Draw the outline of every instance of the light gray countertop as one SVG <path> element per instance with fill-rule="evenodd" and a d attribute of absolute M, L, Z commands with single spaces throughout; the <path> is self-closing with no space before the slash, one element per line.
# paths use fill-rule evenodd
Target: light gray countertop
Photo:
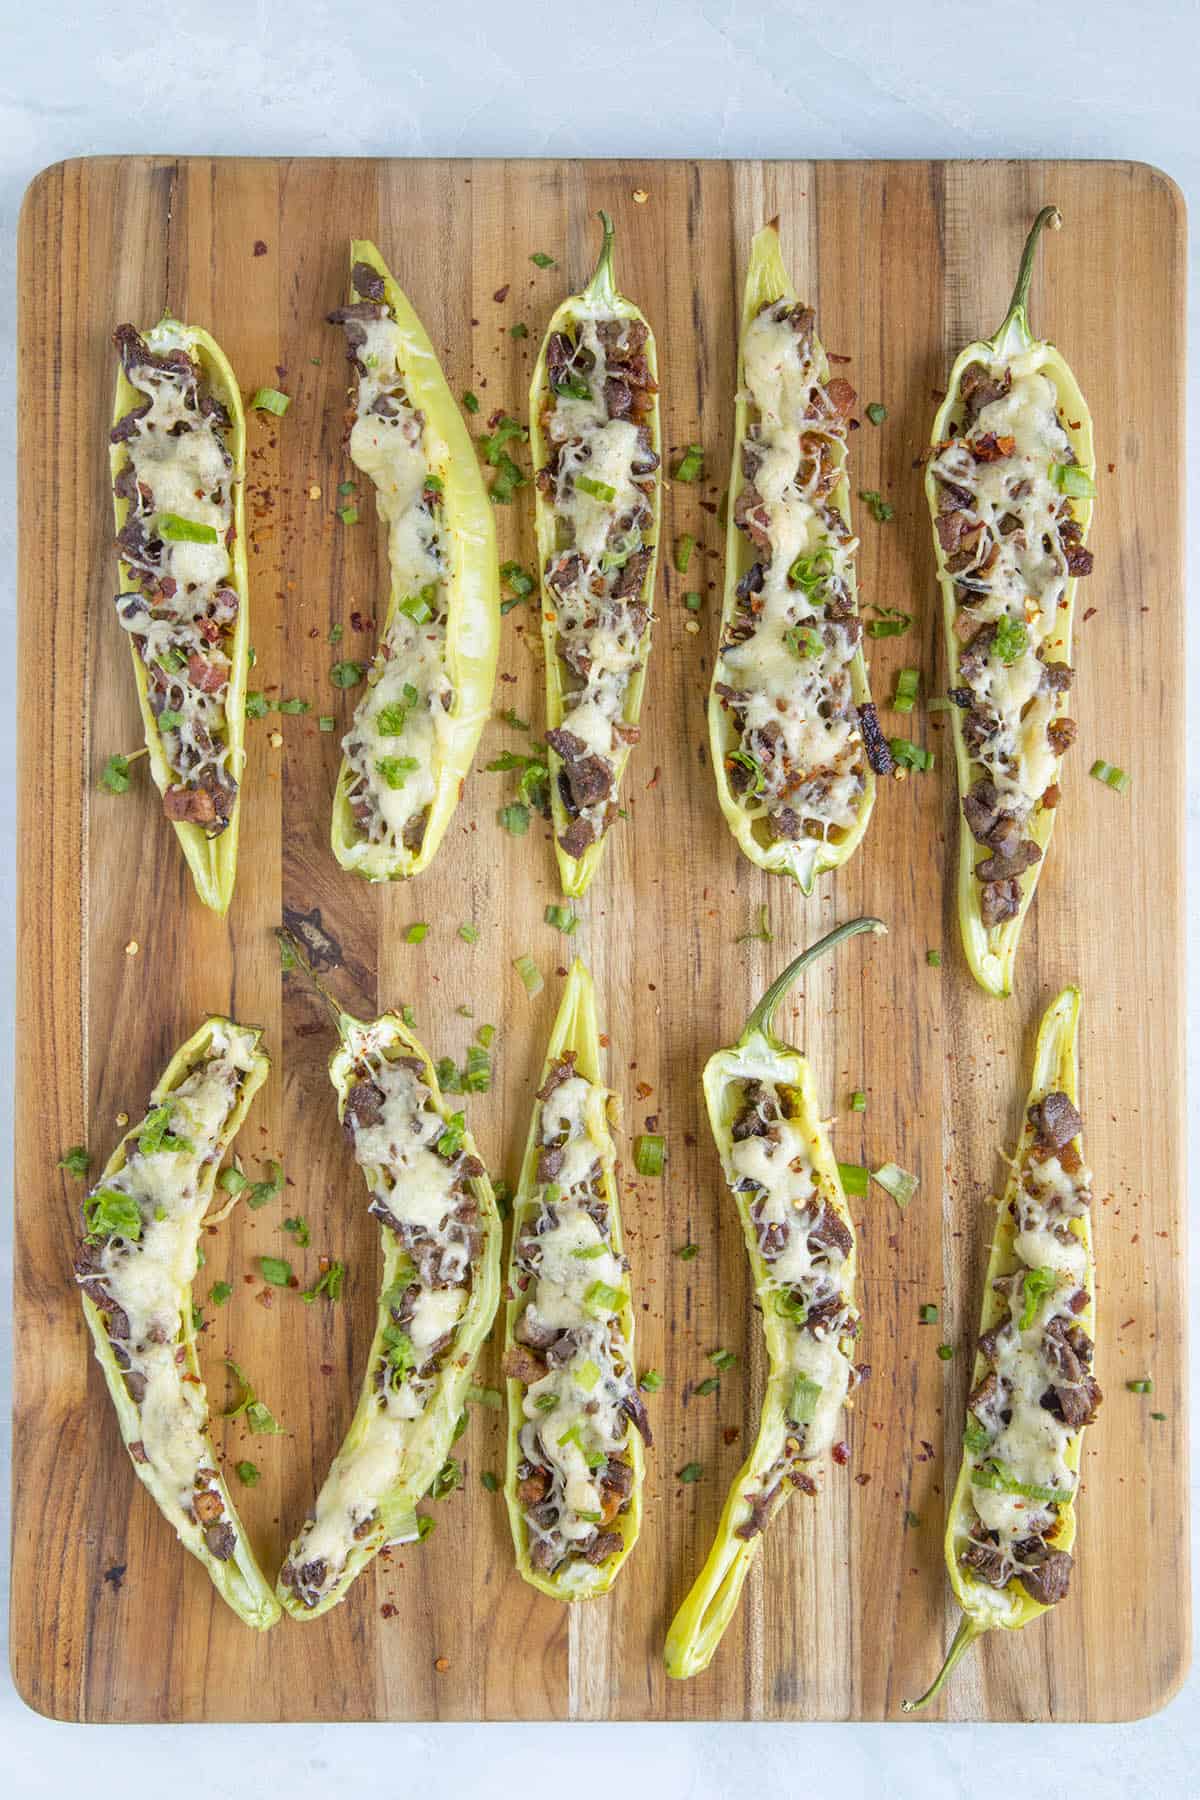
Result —
<path fill-rule="evenodd" d="M 29 7 L 10 1 L 0 32 L 0 380 L 15 391 L 15 227 L 22 191 L 39 168 L 66 156 L 106 152 L 357 155 L 957 157 L 1105 157 L 1147 160 L 1168 171 L 1192 203 L 1200 196 L 1196 0 L 1058 7 L 1018 0 L 981 9 L 865 0 L 853 10 L 782 0 L 613 0 L 588 10 L 515 1 L 420 7 L 228 0 L 152 13 L 102 0 Z M 1013 1758 L 1013 1781 L 1023 1800 L 1071 1792 L 1172 1797 L 1195 1792 L 1200 1735 L 1200 1677 L 1193 1673 L 1181 1694 L 1154 1720 L 1113 1727 L 990 1726 L 523 1726 L 109 1727 L 103 1735 L 32 1716 L 0 1678 L 0 1731 L 14 1796 L 67 1794 L 84 1785 L 157 1793 L 182 1783 L 212 1799 L 278 1790 L 297 1800 L 339 1792 L 555 1792 L 560 1779 L 574 1796 L 646 1791 L 667 1800 L 805 1791 L 946 1800 L 989 1786 L 996 1757 Z M 11 1092 L 15 803 L 13 669 L 0 662 L 0 756 L 10 776 L 0 793 L 1 1088 Z M 15 422 L 6 408 L 1 442 L 0 555 L 15 569 Z M 10 1353 L 7 1331 L 0 1343 L 0 1460 L 7 1520 Z M 1200 853 L 1200 760 L 1193 749 L 1188 773 L 1189 873 L 1194 885 Z M 1189 988 L 1189 1061 L 1195 1094 L 1200 1012 L 1196 979 Z M 0 633 L 15 634 L 15 582 L 0 587 Z M 1187 657 L 1195 718 L 1200 633 L 1193 632 Z M 1190 322 L 1194 372 L 1200 285 L 1192 278 Z M 2 1167 L 11 1168 L 10 1113 L 4 1105 Z M 5 1292 L 12 1286 L 10 1233 L 2 1247 Z M 1197 375 L 1191 374 L 1189 418 L 1195 448 Z M 1189 514 L 1200 506 L 1200 475 L 1191 470 Z M 1190 591 L 1200 596 L 1194 536 Z M 1193 1125 L 1190 1164 L 1196 1167 L 1200 1130 Z M 1193 1234 L 1192 1295 L 1200 1259 Z"/>

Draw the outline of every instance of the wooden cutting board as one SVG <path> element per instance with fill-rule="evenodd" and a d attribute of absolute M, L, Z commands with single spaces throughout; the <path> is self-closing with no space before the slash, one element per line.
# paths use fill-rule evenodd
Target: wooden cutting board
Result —
<path fill-rule="evenodd" d="M 1184 1333 L 1182 738 L 1183 202 L 1164 175 L 1135 164 L 454 162 L 108 158 L 59 164 L 35 180 L 22 212 L 20 281 L 21 723 L 13 1670 L 31 1707 L 68 1720 L 881 1718 L 927 1683 L 955 1623 L 940 1553 L 1001 1148 L 1015 1137 L 1040 1008 L 1068 980 L 1084 986 L 1083 1113 L 1097 1188 L 1102 1414 L 1087 1438 L 1075 1591 L 1051 1618 L 976 1651 L 947 1690 L 942 1717 L 1124 1720 L 1161 1706 L 1183 1679 L 1189 1639 Z M 255 1638 L 226 1610 L 134 1480 L 87 1342 L 70 1269 L 81 1188 L 54 1167 L 65 1146 L 86 1140 L 99 1166 L 177 1045 L 210 1010 L 262 1024 L 275 1068 L 240 1141 L 251 1162 L 283 1158 L 287 1196 L 209 1236 L 199 1298 L 221 1277 L 236 1289 L 202 1339 L 216 1407 L 232 1353 L 287 1427 L 273 1440 L 227 1427 L 223 1452 L 261 1465 L 262 1483 L 237 1495 L 263 1563 L 274 1573 L 350 1418 L 372 1322 L 379 1256 L 360 1178 L 335 1123 L 324 1017 L 282 977 L 271 931 L 285 907 L 319 913 L 345 952 L 337 992 L 363 1013 L 409 1001 L 432 1052 L 462 1058 L 478 1023 L 496 1024 L 496 1087 L 470 1114 L 492 1168 L 514 1182 L 541 1058 L 571 953 L 591 964 L 630 1134 L 657 1117 L 670 1145 L 664 1180 L 624 1179 L 642 1365 L 661 1369 L 642 1541 L 611 1597 L 568 1613 L 516 1577 L 503 1504 L 479 1479 L 503 1468 L 502 1416 L 473 1408 L 462 1491 L 436 1506 L 433 1538 L 381 1560 L 329 1617 Z M 426 322 L 454 389 L 520 415 L 545 320 L 592 269 L 601 205 L 616 218 L 618 277 L 658 332 L 667 443 L 705 445 L 707 481 L 666 492 L 664 546 L 689 531 L 700 545 L 685 583 L 665 562 L 643 727 L 605 864 L 569 940 L 542 922 L 558 892 L 548 831 L 510 839 L 495 821 L 514 780 L 483 765 L 527 736 L 494 721 L 436 864 L 411 886 L 373 889 L 337 869 L 326 842 L 339 742 L 316 722 L 353 704 L 329 682 L 334 660 L 368 655 L 387 562 L 371 499 L 354 529 L 336 518 L 346 377 L 341 342 L 322 316 L 345 297 L 348 236 L 373 236 Z M 934 773 L 883 785 L 863 850 L 809 900 L 741 860 L 716 805 L 703 724 L 722 582 L 718 505 L 730 454 L 736 323 L 750 234 L 778 212 L 788 264 L 860 396 L 889 410 L 852 436 L 852 488 L 880 490 L 896 508 L 886 526 L 859 510 L 863 599 L 916 614 L 910 634 L 873 645 L 872 678 L 885 721 L 939 750 Z M 896 668 L 919 661 L 928 693 L 945 683 L 929 527 L 916 463 L 956 350 L 1000 323 L 1028 221 L 1050 199 L 1067 220 L 1041 251 L 1031 318 L 1068 353 L 1094 410 L 1100 468 L 1093 578 L 1081 589 L 1075 748 L 1057 834 L 1021 951 L 1016 998 L 989 1001 L 967 976 L 954 919 L 955 800 L 944 716 L 888 714 Z M 249 474 L 255 683 L 314 711 L 250 724 L 240 879 L 227 923 L 202 910 L 141 764 L 121 799 L 97 791 L 104 759 L 141 741 L 126 645 L 116 622 L 106 450 L 117 321 L 153 322 L 166 306 L 216 333 L 248 393 L 267 383 L 292 395 L 287 418 L 251 417 Z M 905 1215 L 877 1187 L 858 1205 L 867 1382 L 849 1425 L 851 1461 L 774 1525 L 713 1667 L 687 1686 L 667 1683 L 660 1658 L 665 1627 L 698 1567 L 754 1421 L 764 1372 L 739 1231 L 702 1114 L 698 1074 L 784 960 L 832 923 L 870 910 L 891 926 L 814 971 L 782 1022 L 812 1059 L 843 1161 L 894 1159 L 922 1177 Z M 507 615 L 495 703 L 542 728 L 540 647 L 532 610 Z M 306 1306 L 251 1274 L 262 1252 L 289 1255 L 309 1280 L 323 1251 L 350 1265 L 343 1304 Z M 501 557 L 533 562 L 529 489 L 498 515 Z M 718 1345 L 739 1355 L 714 1396 L 693 1393 Z M 1096 756 L 1133 771 L 1124 797 L 1087 778 Z M 548 979 L 531 1003 L 511 963 L 528 950 Z M 309 1218 L 313 1247 L 296 1253 L 282 1217 Z M 683 587 L 703 589 L 699 634 L 688 633 Z M 774 942 L 738 942 L 767 904 Z M 499 1378 L 493 1342 L 480 1379 Z M 1151 1374 L 1151 1399 L 1124 1385 Z"/>

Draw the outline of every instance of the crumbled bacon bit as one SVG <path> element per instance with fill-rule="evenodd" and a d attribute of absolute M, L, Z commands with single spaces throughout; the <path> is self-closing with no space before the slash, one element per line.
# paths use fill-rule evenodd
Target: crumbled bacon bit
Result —
<path fill-rule="evenodd" d="M 398 1608 L 394 1603 L 388 1602 L 382 1605 L 380 1609 L 381 1615 L 384 1619 L 389 1619 L 397 1616 Z"/>
<path fill-rule="evenodd" d="M 844 1441 L 838 1441 L 833 1447 L 831 1452 L 834 1462 L 843 1467 L 848 1463 L 850 1451 L 848 1443 Z"/>

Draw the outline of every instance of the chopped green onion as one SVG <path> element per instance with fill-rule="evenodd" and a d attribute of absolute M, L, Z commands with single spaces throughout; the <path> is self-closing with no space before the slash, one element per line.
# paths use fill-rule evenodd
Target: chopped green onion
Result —
<path fill-rule="evenodd" d="M 338 509 L 338 517 L 344 526 L 351 526 L 359 522 L 359 512 L 356 506 L 349 504 Z"/>
<path fill-rule="evenodd" d="M 289 716 L 296 716 L 308 713 L 311 709 L 311 702 L 305 699 L 292 697 L 284 699 L 278 703 L 278 711 L 282 714 Z"/>
<path fill-rule="evenodd" d="M 740 749 L 731 753 L 726 759 L 727 764 L 734 764 L 746 770 L 752 778 L 749 791 L 752 795 L 763 792 L 765 788 L 765 773 L 760 762 L 751 754 Z"/>
<path fill-rule="evenodd" d="M 399 790 L 405 786 L 408 775 L 418 770 L 420 766 L 418 759 L 407 756 L 389 756 L 376 759 L 375 768 L 389 790 Z"/>
<path fill-rule="evenodd" d="M 1016 1495 L 1042 1503 L 1061 1502 L 1069 1497 L 1069 1492 L 1059 1488 L 1020 1481 L 1003 1463 L 992 1459 L 982 1467 L 972 1471 L 971 1480 L 974 1485 L 986 1490 Z"/>
<path fill-rule="evenodd" d="M 458 934 L 461 939 L 469 944 L 477 943 L 480 935 L 478 929 L 469 923 L 463 923 L 458 926 Z"/>
<path fill-rule="evenodd" d="M 523 835 L 528 832 L 530 820 L 530 808 L 521 802 L 513 802 L 500 809 L 498 816 L 501 827 L 511 835 Z"/>
<path fill-rule="evenodd" d="M 528 337 L 528 326 L 521 321 L 512 325 L 509 329 L 509 336 L 515 340 L 520 340 Z"/>
<path fill-rule="evenodd" d="M 737 1361 L 737 1355 L 725 1348 L 721 1348 L 709 1353 L 709 1360 L 722 1372 L 735 1365 Z"/>
<path fill-rule="evenodd" d="M 1018 1329 L 1025 1332 L 1033 1326 L 1041 1300 L 1058 1287 L 1058 1277 L 1054 1268 L 1036 1267 L 1025 1270 L 1023 1276 L 1023 1307 Z"/>
<path fill-rule="evenodd" d="M 293 1272 L 290 1264 L 287 1260 L 263 1255 L 259 1260 L 262 1277 L 269 1284 L 278 1287 L 289 1287 L 293 1278 Z"/>
<path fill-rule="evenodd" d="M 705 1379 L 695 1385 L 692 1392 L 698 1396 L 706 1396 L 719 1390 L 720 1382 L 717 1377 L 713 1376 Z"/>
<path fill-rule="evenodd" d="M 579 922 L 579 918 L 568 905 L 548 904 L 544 912 L 544 922 L 569 935 L 575 931 Z"/>
<path fill-rule="evenodd" d="M 444 492 L 444 482 L 441 476 L 434 473 L 428 473 L 425 478 L 424 484 L 424 491 L 438 493 Z"/>
<path fill-rule="evenodd" d="M 1098 758 L 1091 767 L 1089 774 L 1117 792 L 1124 793 L 1129 788 L 1132 778 L 1125 770 Z"/>
<path fill-rule="evenodd" d="M 662 1175 L 665 1159 L 665 1138 L 660 1134 L 644 1134 L 636 1137 L 634 1141 L 634 1158 L 635 1166 L 639 1174 L 646 1177 L 657 1177 Z"/>
<path fill-rule="evenodd" d="M 788 569 L 788 579 L 790 583 L 803 589 L 810 598 L 825 584 L 834 569 L 834 558 L 831 550 L 825 546 L 816 551 L 798 555 Z"/>
<path fill-rule="evenodd" d="M 865 1092 L 861 1090 L 854 1090 L 850 1097 L 850 1110 L 859 1113 L 865 1113 L 867 1104 Z"/>
<path fill-rule="evenodd" d="M 500 419 L 492 436 L 486 436 L 480 440 L 480 444 L 490 465 L 494 467 L 502 467 L 507 458 L 504 447 L 512 438 L 524 443 L 528 437 L 528 430 L 512 417 L 504 414 Z M 515 471 L 520 476 L 520 470 Z"/>
<path fill-rule="evenodd" d="M 913 615 L 903 612 L 898 609 L 878 607 L 877 611 L 879 616 L 867 621 L 865 626 L 866 634 L 873 639 L 880 639 L 903 635 L 913 624 Z"/>
<path fill-rule="evenodd" d="M 269 1177 L 252 1184 L 246 1197 L 246 1206 L 252 1210 L 259 1210 L 284 1189 L 284 1177 L 282 1167 L 277 1161 L 270 1161 L 268 1165 Z"/>
<path fill-rule="evenodd" d="M 209 1302 L 215 1307 L 219 1307 L 225 1304 L 231 1297 L 233 1290 L 231 1284 L 225 1281 L 216 1282 L 210 1291 Z"/>
<path fill-rule="evenodd" d="M 362 681 L 364 674 L 364 667 L 360 662 L 347 660 L 336 663 L 331 669 L 330 678 L 334 685 L 343 689 L 351 688 Z"/>
<path fill-rule="evenodd" d="M 574 1379 L 577 1385 L 585 1392 L 590 1392 L 594 1389 L 601 1377 L 601 1368 L 592 1360 L 587 1358 L 574 1372 Z"/>
<path fill-rule="evenodd" d="M 448 1160 L 455 1158 L 461 1152 L 465 1139 L 465 1113 L 461 1111 L 452 1114 L 444 1129 L 437 1139 L 436 1148 L 439 1155 Z"/>
<path fill-rule="evenodd" d="M 870 423 L 876 426 L 881 425 L 888 417 L 887 409 L 882 403 L 874 402 L 868 404 L 865 409 L 865 414 Z"/>
<path fill-rule="evenodd" d="M 906 1528 L 916 1528 L 920 1526 L 921 1521 L 919 1516 L 909 1508 L 904 1515 L 904 1523 Z"/>
<path fill-rule="evenodd" d="M 704 473 L 704 447 L 692 443 L 671 473 L 671 479 L 683 483 L 693 483 Z"/>
<path fill-rule="evenodd" d="M 689 1462 L 678 1473 L 678 1479 L 685 1484 L 692 1484 L 698 1481 L 703 1475 L 703 1466 L 697 1462 Z"/>
<path fill-rule="evenodd" d="M 603 503 L 612 503 L 616 497 L 616 489 L 611 485 L 585 475 L 576 475 L 574 485 L 577 490 Z"/>
<path fill-rule="evenodd" d="M 449 1458 L 438 1471 L 429 1489 L 429 1497 L 436 1501 L 446 1497 L 461 1485 L 462 1473 L 460 1464 L 453 1458 Z"/>
<path fill-rule="evenodd" d="M 173 542 L 189 542 L 214 545 L 218 540 L 217 528 L 213 525 L 186 519 L 174 513 L 166 512 L 158 515 L 153 530 L 158 537 Z"/>
<path fill-rule="evenodd" d="M 1152 1390 L 1152 1382 L 1150 1378 L 1137 1378 L 1126 1382 L 1127 1391 L 1137 1394 L 1149 1394 Z"/>
<path fill-rule="evenodd" d="M 809 660 L 819 655 L 825 646 L 818 630 L 808 626 L 796 625 L 784 631 L 784 641 L 788 649 L 797 660 Z"/>
<path fill-rule="evenodd" d="M 473 1045 L 467 1049 L 467 1060 L 463 1078 L 464 1091 L 470 1093 L 489 1092 L 491 1087 L 491 1064 L 486 1050 Z"/>
<path fill-rule="evenodd" d="M 1162 1421 L 1166 1420 L 1168 1416 L 1165 1412 L 1159 1411 L 1151 1411 L 1150 1416 L 1152 1420 L 1158 1421 Z"/>
<path fill-rule="evenodd" d="M 558 1395 L 548 1392 L 544 1392 L 534 1401 L 537 1411 L 548 1412 L 555 1409 L 558 1404 Z"/>
<path fill-rule="evenodd" d="M 341 1300 L 342 1286 L 346 1270 L 343 1262 L 335 1261 L 322 1272 L 312 1288 L 301 1293 L 300 1297 L 304 1302 L 313 1303 L 323 1292 L 331 1303 L 335 1303 Z"/>
<path fill-rule="evenodd" d="M 864 1166 L 840 1162 L 837 1164 L 839 1177 L 844 1193 L 851 1197 L 862 1197 L 867 1195 L 869 1172 Z"/>
<path fill-rule="evenodd" d="M 277 416 L 284 416 L 290 404 L 290 397 L 273 388 L 268 387 L 257 389 L 250 404 L 254 410 L 265 410 Z"/>
<path fill-rule="evenodd" d="M 480 409 L 480 402 L 472 390 L 465 390 L 462 395 L 462 405 L 467 412 L 473 415 L 478 413 Z"/>
<path fill-rule="evenodd" d="M 1005 614 L 997 622 L 991 648 L 1005 666 L 1011 666 L 1025 653 L 1028 643 L 1028 634 L 1024 623 Z"/>
<path fill-rule="evenodd" d="M 265 717 L 270 709 L 269 705 L 264 694 L 258 690 L 249 690 L 246 695 L 245 706 L 245 717 L 255 719 Z"/>
<path fill-rule="evenodd" d="M 250 1185 L 246 1177 L 237 1167 L 230 1165 L 223 1169 L 217 1179 L 217 1185 L 225 1192 L 231 1195 L 239 1194 Z"/>
<path fill-rule="evenodd" d="M 165 707 L 158 717 L 157 723 L 161 731 L 177 730 L 184 723 L 184 716 L 181 712 Z"/>
<path fill-rule="evenodd" d="M 130 786 L 129 768 L 130 758 L 120 754 L 114 754 L 107 759 L 101 773 L 99 785 L 105 791 L 111 794 L 120 794 L 126 792 Z"/>
<path fill-rule="evenodd" d="M 926 951 L 926 962 L 928 966 L 935 968 L 942 966 L 942 952 L 934 947 Z"/>
<path fill-rule="evenodd" d="M 940 1359 L 944 1361 L 948 1361 L 953 1359 L 955 1352 L 953 1346 L 947 1343 L 942 1343 L 937 1346 L 937 1354 Z"/>
<path fill-rule="evenodd" d="M 500 1410 L 503 1404 L 503 1399 L 499 1390 L 485 1387 L 474 1384 L 469 1384 L 466 1390 L 466 1398 L 469 1403 L 482 1405 L 494 1410 Z"/>
<path fill-rule="evenodd" d="M 696 591 L 687 591 L 683 597 L 684 606 L 691 612 L 697 612 L 701 610 L 703 603 L 702 595 Z"/>
<path fill-rule="evenodd" d="M 676 571 L 681 574 L 686 574 L 696 542 L 694 536 L 685 533 L 680 536 L 676 542 L 673 561 Z"/>
<path fill-rule="evenodd" d="M 405 941 L 410 944 L 420 944 L 428 934 L 429 926 L 427 922 L 415 922 L 408 927 L 404 933 Z"/>
<path fill-rule="evenodd" d="M 528 995 L 532 998 L 542 991 L 544 981 L 533 959 L 527 954 L 522 954 L 513 960 L 513 966 L 521 979 Z"/>
<path fill-rule="evenodd" d="M 496 1028 L 493 1024 L 485 1024 L 480 1026 L 476 1034 L 477 1040 L 485 1049 L 490 1048 L 495 1036 Z"/>
<path fill-rule="evenodd" d="M 555 259 L 542 251 L 531 253 L 530 261 L 542 269 L 557 267 Z"/>
<path fill-rule="evenodd" d="M 924 1324 L 930 1324 L 938 1322 L 939 1310 L 937 1304 L 925 1303 L 919 1309 L 919 1323 Z"/>
<path fill-rule="evenodd" d="M 873 518 L 878 522 L 889 522 L 894 516 L 894 507 L 884 499 L 878 491 L 872 490 L 861 490 L 858 497 L 866 504 Z"/>
<path fill-rule="evenodd" d="M 873 1172 L 872 1177 L 885 1191 L 889 1193 L 902 1209 L 908 1205 L 919 1185 L 917 1177 L 889 1161 Z"/>
<path fill-rule="evenodd" d="M 919 772 L 926 772 L 934 767 L 935 759 L 934 752 L 921 748 L 905 738 L 895 737 L 888 740 L 889 746 L 896 763 L 899 767 Z"/>
<path fill-rule="evenodd" d="M 920 670 L 914 667 L 906 667 L 899 670 L 893 705 L 893 710 L 904 713 L 912 712 L 919 690 Z"/>
<path fill-rule="evenodd" d="M 134 1197 L 120 1190 L 102 1188 L 85 1200 L 84 1209 L 90 1235 L 107 1237 L 117 1235 L 132 1242 L 141 1238 L 142 1222 L 140 1209 Z"/>
<path fill-rule="evenodd" d="M 753 941 L 774 942 L 774 936 L 770 924 L 769 907 L 764 903 L 759 908 L 759 920 L 757 928 L 748 930 L 737 937 L 735 943 Z"/>
<path fill-rule="evenodd" d="M 375 717 L 375 726 L 381 736 L 397 736 L 402 734 L 407 720 L 407 709 L 399 703 L 389 703 L 380 708 Z"/>
<path fill-rule="evenodd" d="M 480 1478 L 481 1484 L 488 1493 L 494 1493 L 498 1490 L 499 1484 L 497 1477 L 492 1471 L 482 1471 Z"/>
<path fill-rule="evenodd" d="M 284 1220 L 281 1227 L 296 1239 L 297 1245 L 301 1248 L 309 1247 L 311 1240 L 311 1233 L 306 1220 L 301 1216 L 294 1216 Z"/>
<path fill-rule="evenodd" d="M 433 616 L 433 607 L 431 603 L 434 591 L 432 584 L 413 596 L 409 596 L 401 601 L 398 610 L 417 624 L 427 623 Z"/>
<path fill-rule="evenodd" d="M 602 1311 L 620 1311 L 625 1304 L 627 1297 L 624 1292 L 600 1280 L 590 1283 L 584 1294 L 584 1303 L 587 1307 L 598 1308 Z"/>
<path fill-rule="evenodd" d="M 1054 462 L 1051 466 L 1051 478 L 1060 492 L 1073 497 L 1090 498 L 1096 495 L 1096 487 L 1093 477 L 1084 469 L 1076 464 L 1066 464 Z"/>
<path fill-rule="evenodd" d="M 319 730 L 323 733 L 330 733 L 334 731 L 336 727 L 336 719 L 331 715 L 320 715 L 318 719 Z"/>
<path fill-rule="evenodd" d="M 788 1408 L 788 1417 L 796 1424 L 809 1424 L 814 1417 L 823 1389 L 821 1384 L 800 1373 L 795 1377 L 792 1385 Z"/>
<path fill-rule="evenodd" d="M 261 1471 L 251 1462 L 247 1460 L 240 1460 L 235 1465 L 235 1471 L 242 1484 L 251 1487 L 255 1486 L 261 1478 Z"/>
<path fill-rule="evenodd" d="M 675 1252 L 681 1261 L 690 1261 L 699 1255 L 699 1245 L 689 1242 Z"/>
<path fill-rule="evenodd" d="M 659 1391 L 663 1385 L 663 1376 L 656 1370 L 650 1369 L 643 1372 L 638 1383 L 639 1388 L 644 1392 L 651 1393 Z"/>
<path fill-rule="evenodd" d="M 85 1146 L 77 1145 L 68 1149 L 56 1165 L 72 1175 L 81 1178 L 86 1176 L 91 1158 Z"/>

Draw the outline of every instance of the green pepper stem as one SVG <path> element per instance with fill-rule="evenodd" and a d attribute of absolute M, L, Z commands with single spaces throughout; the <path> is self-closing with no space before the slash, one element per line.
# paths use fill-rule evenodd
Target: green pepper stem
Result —
<path fill-rule="evenodd" d="M 772 1020 L 779 1003 L 801 973 L 817 959 L 850 937 L 868 931 L 877 935 L 886 935 L 887 927 L 876 917 L 862 917 L 838 926 L 817 942 L 801 952 L 772 983 L 750 1015 L 739 1043 L 744 1044 L 757 1033 L 773 1042 Z"/>
<path fill-rule="evenodd" d="M 586 290 L 588 297 L 593 300 L 607 301 L 615 299 L 616 293 L 613 263 L 614 227 L 610 216 L 601 209 L 598 213 L 603 228 L 603 242 L 595 270 Z"/>
<path fill-rule="evenodd" d="M 1018 317 L 1027 323 L 1027 304 L 1037 246 L 1043 230 L 1052 223 L 1055 230 L 1062 226 L 1062 217 L 1056 205 L 1047 205 L 1040 210 L 1029 232 L 1023 251 L 1016 281 L 1005 322 L 997 336 L 1003 335 L 1011 323 Z"/>
<path fill-rule="evenodd" d="M 927 1691 L 916 1701 L 903 1701 L 902 1709 L 905 1714 L 913 1713 L 922 1709 L 937 1696 L 948 1678 L 967 1651 L 980 1636 L 984 1635 L 986 1629 L 968 1615 L 964 1615 L 939 1673 Z"/>
<path fill-rule="evenodd" d="M 316 973 L 306 955 L 297 936 L 287 926 L 278 926 L 275 931 L 276 939 L 290 952 L 297 966 L 308 983 L 324 1003 L 330 1013 L 342 1042 L 346 1041 L 349 1029 L 358 1022 L 340 1004 L 332 992 Z"/>

